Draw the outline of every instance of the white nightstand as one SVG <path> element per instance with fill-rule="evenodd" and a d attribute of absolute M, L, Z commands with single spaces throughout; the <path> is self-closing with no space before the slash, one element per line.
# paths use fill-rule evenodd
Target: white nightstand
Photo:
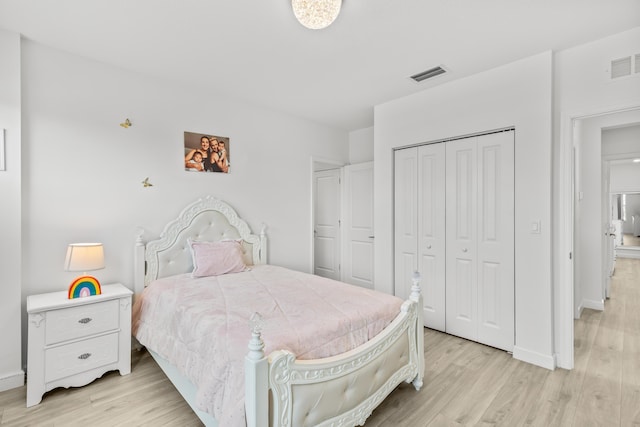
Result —
<path fill-rule="evenodd" d="M 27 407 L 39 404 L 44 393 L 57 387 L 77 387 L 85 385 L 111 370 L 119 370 L 121 375 L 129 374 L 131 369 L 131 298 L 132 292 L 121 284 L 102 285 L 102 294 L 98 295 L 73 299 L 67 299 L 67 291 L 28 296 L 27 300 L 28 326 Z"/>

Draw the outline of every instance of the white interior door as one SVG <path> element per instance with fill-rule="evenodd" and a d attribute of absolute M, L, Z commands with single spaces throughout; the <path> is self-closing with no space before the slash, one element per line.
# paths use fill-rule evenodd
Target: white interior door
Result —
<path fill-rule="evenodd" d="M 340 184 L 340 169 L 333 169 L 324 171 L 314 172 L 314 194 L 315 198 L 314 207 L 314 274 L 340 281 L 340 212 L 341 206 L 340 201 L 341 197 Z"/>
<path fill-rule="evenodd" d="M 418 208 L 418 271 L 422 274 L 421 282 L 424 304 L 424 322 L 427 327 L 445 332 L 446 306 L 445 290 L 446 254 L 445 221 L 446 217 L 445 206 L 445 143 L 440 143 L 422 146 L 418 148 Z"/>
<path fill-rule="evenodd" d="M 345 234 L 344 238 L 345 242 L 343 273 L 343 280 L 348 283 L 368 288 L 374 289 L 374 231 L 373 226 L 374 222 L 373 203 L 373 162 L 344 166 L 345 221 L 344 226 Z"/>
<path fill-rule="evenodd" d="M 395 295 L 406 300 L 409 296 L 413 272 L 417 270 L 418 230 L 417 216 L 418 212 L 417 194 L 418 176 L 418 148 L 409 148 L 395 151 L 394 156 L 395 171 L 394 188 L 394 204 L 395 208 L 394 217 L 394 258 L 395 270 L 394 275 Z"/>

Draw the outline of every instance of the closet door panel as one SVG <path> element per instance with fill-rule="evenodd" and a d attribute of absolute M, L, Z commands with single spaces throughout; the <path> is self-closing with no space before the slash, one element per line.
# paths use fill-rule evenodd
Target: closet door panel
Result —
<path fill-rule="evenodd" d="M 394 186 L 394 234 L 395 272 L 394 276 L 395 284 L 395 295 L 407 300 L 410 294 L 411 280 L 413 273 L 418 267 L 417 253 L 418 243 L 418 223 L 417 219 L 418 211 L 418 170 L 418 148 L 410 148 L 395 151 L 394 158 L 395 175 Z"/>
<path fill-rule="evenodd" d="M 480 266 L 479 279 L 479 284 L 480 288 L 478 293 L 480 297 L 480 318 L 484 327 L 491 328 L 498 328 L 501 322 L 500 309 L 501 305 L 500 294 L 500 263 L 483 262 Z"/>
<path fill-rule="evenodd" d="M 451 292 L 455 294 L 450 300 L 451 304 L 456 304 L 452 311 L 455 316 L 455 322 L 464 322 L 460 325 L 464 333 L 464 328 L 472 328 L 475 317 L 474 311 L 475 302 L 474 297 L 475 293 L 473 288 L 474 284 L 473 276 L 475 276 L 475 272 L 473 268 L 473 261 L 469 259 L 456 258 L 455 268 L 452 274 L 453 280 Z M 452 333 L 456 330 L 454 322 L 447 331 Z M 473 338 L 476 334 L 469 332 L 467 337 Z"/>
<path fill-rule="evenodd" d="M 478 301 L 478 341 L 499 348 L 511 351 L 514 345 L 514 131 L 485 135 L 478 138 L 478 258 L 478 291 L 480 297 Z"/>
<path fill-rule="evenodd" d="M 422 276 L 420 281 L 423 298 L 424 323 L 427 327 L 444 331 L 444 317 L 440 320 L 437 317 L 438 312 L 442 311 L 442 315 L 444 316 L 444 307 L 440 307 L 438 303 L 438 290 L 434 279 L 438 274 L 437 258 L 434 256 L 423 253 L 419 260 L 419 266 L 418 270 Z M 442 292 L 444 292 L 444 284 L 442 284 Z"/>
<path fill-rule="evenodd" d="M 445 331 L 445 314 L 446 310 L 445 301 L 445 255 L 445 144 L 439 143 L 419 147 L 418 152 L 419 167 L 418 172 L 419 177 L 418 184 L 418 227 L 419 237 L 418 242 L 419 270 L 422 277 L 421 283 L 424 303 L 424 316 L 425 326 L 441 331 Z"/>
<path fill-rule="evenodd" d="M 446 233 L 447 237 L 446 260 L 446 332 L 477 341 L 477 294 L 476 235 L 477 212 L 476 205 L 477 189 L 476 178 L 476 137 L 446 142 Z"/>

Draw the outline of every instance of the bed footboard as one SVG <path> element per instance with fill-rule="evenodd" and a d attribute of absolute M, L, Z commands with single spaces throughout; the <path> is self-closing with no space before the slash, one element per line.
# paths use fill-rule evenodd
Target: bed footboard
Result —
<path fill-rule="evenodd" d="M 421 388 L 424 368 L 422 302 L 419 285 L 419 275 L 414 275 L 411 298 L 403 304 L 401 312 L 384 331 L 365 344 L 344 354 L 317 360 L 296 360 L 292 353 L 285 351 L 274 351 L 268 358 L 264 356 L 259 327 L 252 326 L 253 336 L 245 363 L 247 388 L 245 399 L 248 427 L 323 426 L 343 426 L 362 425 L 376 407 L 402 382 L 412 382 L 417 390 Z"/>

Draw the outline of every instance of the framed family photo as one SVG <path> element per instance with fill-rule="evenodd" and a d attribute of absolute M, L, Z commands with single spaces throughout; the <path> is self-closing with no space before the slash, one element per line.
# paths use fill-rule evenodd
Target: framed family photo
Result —
<path fill-rule="evenodd" d="M 189 132 L 184 131 L 184 166 L 186 171 L 193 172 L 210 172 L 229 173 L 230 165 L 230 138 L 208 134 Z"/>

